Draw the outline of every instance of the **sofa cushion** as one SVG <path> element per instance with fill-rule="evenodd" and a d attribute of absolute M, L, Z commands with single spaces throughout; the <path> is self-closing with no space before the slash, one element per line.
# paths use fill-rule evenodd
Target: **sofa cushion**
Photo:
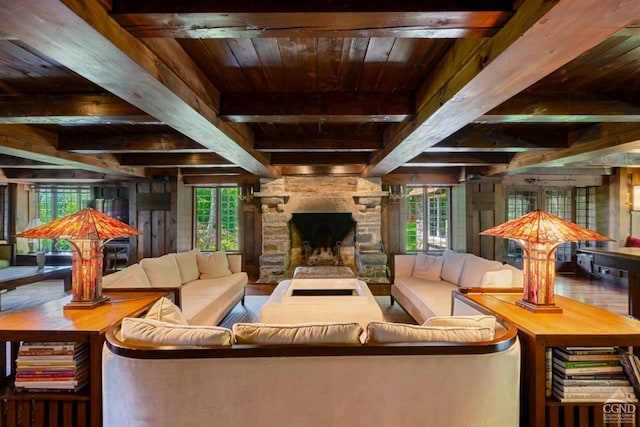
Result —
<path fill-rule="evenodd" d="M 182 284 L 199 278 L 200 274 L 196 256 L 200 252 L 197 250 L 191 250 L 191 251 L 173 254 L 177 263 L 180 274 Z"/>
<path fill-rule="evenodd" d="M 200 253 L 196 255 L 199 270 L 201 279 L 210 279 L 230 275 L 231 273 L 225 251 L 215 251 L 217 252 L 205 253 Z"/>
<path fill-rule="evenodd" d="M 162 297 L 149 309 L 144 318 L 180 325 L 187 325 L 188 323 L 179 307 L 167 298 L 166 297 Z"/>
<path fill-rule="evenodd" d="M 435 316 L 428 319 L 424 322 L 423 326 L 457 327 L 472 327 L 489 328 L 495 330 L 496 322 L 496 317 L 491 315 L 466 315 L 462 316 L 458 315 L 459 316 Z"/>
<path fill-rule="evenodd" d="M 233 327 L 236 342 L 240 344 L 276 344 L 283 345 L 290 344 L 303 345 L 352 344 L 360 344 L 359 337 L 363 329 L 358 322 L 352 323 L 317 323 L 283 324 L 245 323 L 236 323 Z"/>
<path fill-rule="evenodd" d="M 184 284 L 181 289 L 181 301 L 182 311 L 189 324 L 202 325 L 217 325 L 244 294 L 244 289 L 248 281 L 247 273 L 243 272 L 213 279 L 200 279 Z"/>
<path fill-rule="evenodd" d="M 456 252 L 449 249 L 446 249 L 443 255 L 443 263 L 441 275 L 442 280 L 444 280 L 456 285 L 458 285 L 463 266 L 466 258 L 467 254 L 461 253 Z"/>
<path fill-rule="evenodd" d="M 506 264 L 501 268 L 510 270 L 512 273 L 512 287 L 518 288 L 522 288 L 524 285 L 524 280 L 523 271 L 520 269 L 511 265 L 507 264 Z"/>
<path fill-rule="evenodd" d="M 151 284 L 144 270 L 138 264 L 134 264 L 124 269 L 102 277 L 102 288 L 142 288 L 151 287 Z"/>
<path fill-rule="evenodd" d="M 435 316 L 445 316 L 451 314 L 452 291 L 458 290 L 457 286 L 441 280 L 435 281 L 429 281 L 412 277 L 404 278 L 398 278 L 394 281 L 393 290 L 394 293 L 400 293 L 415 306 L 416 310 L 412 310 L 410 313 L 415 320 L 420 323 L 424 322 L 427 318 Z"/>
<path fill-rule="evenodd" d="M 179 325 L 159 321 L 151 319 L 131 318 L 123 318 L 121 326 L 121 335 L 122 341 L 140 345 L 146 345 L 191 346 L 214 345 L 231 345 L 232 341 L 232 333 L 229 329 L 215 326 L 201 326 Z"/>
<path fill-rule="evenodd" d="M 442 326 L 423 326 L 397 323 L 381 322 L 370 322 L 367 326 L 365 343 L 385 344 L 388 343 L 433 342 L 475 342 L 492 340 L 495 332 L 493 328 L 484 327 Z"/>
<path fill-rule="evenodd" d="M 176 260 L 172 253 L 155 258 L 146 258 L 141 260 L 140 264 L 148 278 L 152 287 L 179 287 L 182 285 L 180 274 Z"/>
<path fill-rule="evenodd" d="M 509 269 L 501 269 L 496 271 L 489 271 L 485 273 L 480 284 L 480 287 L 485 288 L 497 287 L 500 288 L 508 288 L 512 287 L 513 279 L 513 272 Z"/>
<path fill-rule="evenodd" d="M 463 265 L 459 280 L 457 283 L 460 287 L 479 287 L 484 276 L 487 271 L 496 271 L 502 269 L 502 262 L 489 260 L 472 254 L 467 254 L 466 258 Z"/>
<path fill-rule="evenodd" d="M 418 253 L 415 262 L 412 274 L 413 277 L 431 280 L 440 280 L 443 262 L 443 256 L 437 256 L 429 255 L 422 253 Z"/>

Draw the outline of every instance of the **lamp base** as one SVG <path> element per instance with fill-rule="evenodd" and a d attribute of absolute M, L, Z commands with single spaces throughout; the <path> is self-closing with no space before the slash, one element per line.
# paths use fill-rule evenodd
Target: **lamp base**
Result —
<path fill-rule="evenodd" d="M 548 305 L 536 304 L 528 301 L 522 300 L 517 300 L 516 305 L 534 313 L 562 313 L 562 308 L 558 306 L 554 305 Z"/>
<path fill-rule="evenodd" d="M 101 296 L 93 300 L 83 301 L 71 301 L 65 305 L 64 304 L 63 310 L 71 309 L 92 309 L 96 307 L 109 301 L 109 297 Z"/>

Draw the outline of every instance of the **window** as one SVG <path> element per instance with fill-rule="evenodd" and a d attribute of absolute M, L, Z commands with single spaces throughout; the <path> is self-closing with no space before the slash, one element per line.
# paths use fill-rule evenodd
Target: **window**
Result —
<path fill-rule="evenodd" d="M 596 193 L 597 187 L 578 187 L 576 190 L 575 211 L 576 209 L 576 224 L 591 230 L 596 230 Z M 580 247 L 587 247 L 593 245 L 594 241 L 581 241 L 576 244 Z"/>
<path fill-rule="evenodd" d="M 194 205 L 195 218 L 194 223 L 195 247 L 201 251 L 232 250 L 239 250 L 238 209 L 238 189 L 234 186 L 222 186 L 218 187 L 194 187 Z"/>
<path fill-rule="evenodd" d="M 89 206 L 93 199 L 93 195 L 91 187 L 51 187 L 36 186 L 34 189 L 36 193 L 36 211 L 40 220 L 43 224 L 51 221 L 74 213 Z M 49 239 L 42 239 L 40 242 L 41 248 L 46 251 L 67 251 L 71 250 L 69 242 L 65 240 Z"/>
<path fill-rule="evenodd" d="M 406 251 L 442 252 L 449 247 L 449 220 L 450 214 L 449 209 L 450 191 L 448 187 L 440 187 L 420 186 L 420 187 L 408 187 L 405 196 L 405 219 Z"/>

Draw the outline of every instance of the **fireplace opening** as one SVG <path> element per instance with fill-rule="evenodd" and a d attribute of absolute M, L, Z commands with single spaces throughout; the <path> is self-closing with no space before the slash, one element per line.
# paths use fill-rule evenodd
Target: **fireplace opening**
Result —
<path fill-rule="evenodd" d="M 352 263 L 356 223 L 353 219 L 351 213 L 294 213 L 290 222 L 291 241 L 291 261 L 293 267 L 301 265 L 343 265 Z"/>

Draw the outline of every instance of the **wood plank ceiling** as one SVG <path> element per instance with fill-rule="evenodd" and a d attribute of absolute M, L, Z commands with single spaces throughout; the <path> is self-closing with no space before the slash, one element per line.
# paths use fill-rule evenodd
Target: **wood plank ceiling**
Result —
<path fill-rule="evenodd" d="M 357 0 L 262 1 L 130 0 L 0 0 L 0 167 L 3 180 L 15 182 L 73 182 L 181 175 L 187 184 L 255 181 L 285 175 L 343 174 L 385 178 L 388 182 L 455 183 L 471 174 L 568 173 L 606 174 L 611 167 L 637 165 L 640 141 L 640 2 L 624 0 L 461 0 L 376 2 Z"/>

